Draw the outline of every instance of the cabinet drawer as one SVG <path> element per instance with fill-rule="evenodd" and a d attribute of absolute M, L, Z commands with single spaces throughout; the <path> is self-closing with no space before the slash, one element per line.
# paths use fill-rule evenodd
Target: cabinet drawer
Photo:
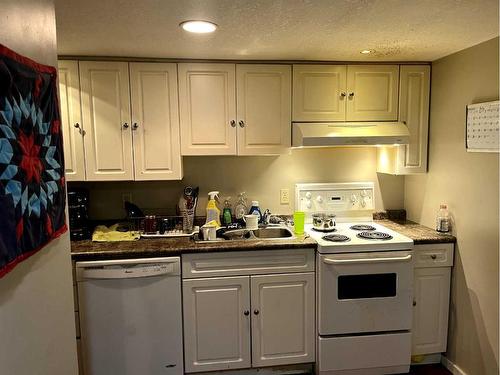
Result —
<path fill-rule="evenodd" d="M 454 244 L 450 243 L 445 243 L 441 244 L 414 245 L 415 268 L 432 267 L 449 267 L 453 266 L 453 258 Z"/>
<path fill-rule="evenodd" d="M 225 276 L 265 274 L 300 272 L 309 272 L 314 271 L 314 264 L 315 254 L 314 249 L 309 249 L 269 250 L 255 251 L 233 252 L 205 253 L 201 254 L 187 254 L 182 256 L 182 278 L 195 278 Z"/>
<path fill-rule="evenodd" d="M 410 365 L 411 333 L 407 332 L 378 335 L 370 335 L 335 337 L 320 337 L 318 342 L 319 372 L 323 372 L 334 375 L 362 374 L 380 374 L 407 373 Z M 364 353 L 360 357 L 359 353 Z"/>

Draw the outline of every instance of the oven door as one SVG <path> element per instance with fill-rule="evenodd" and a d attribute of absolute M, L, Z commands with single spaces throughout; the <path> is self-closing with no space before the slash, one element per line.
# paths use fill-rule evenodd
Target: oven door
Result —
<path fill-rule="evenodd" d="M 389 251 L 382 252 L 318 255 L 319 335 L 326 335 L 350 334 L 406 330 L 411 329 L 412 313 L 413 272 L 412 251 Z"/>

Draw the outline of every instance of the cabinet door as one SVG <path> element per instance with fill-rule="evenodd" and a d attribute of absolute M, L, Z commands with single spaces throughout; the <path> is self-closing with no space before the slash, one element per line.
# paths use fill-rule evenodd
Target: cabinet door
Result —
<path fill-rule="evenodd" d="M 237 91 L 238 155 L 280 154 L 284 152 L 291 146 L 291 67 L 287 65 L 240 65 L 236 66 L 237 76 Z"/>
<path fill-rule="evenodd" d="M 399 65 L 349 65 L 347 71 L 347 112 L 346 117 L 347 121 L 397 121 L 398 117 L 398 95 Z"/>
<path fill-rule="evenodd" d="M 293 65 L 293 121 L 299 122 L 302 121 L 345 121 L 346 107 L 346 66 L 340 65 Z"/>
<path fill-rule="evenodd" d="M 236 125 L 235 64 L 213 64 L 187 63 L 178 65 L 179 69 L 179 89 L 181 136 L 181 150 L 183 155 L 236 155 Z"/>
<path fill-rule="evenodd" d="M 418 65 L 416 66 L 409 65 L 405 66 L 401 66 L 400 83 L 399 120 L 406 123 L 410 132 L 410 144 L 398 146 L 399 158 L 399 163 L 398 174 L 425 173 L 427 169 L 427 158 L 429 115 L 430 77 L 430 66 Z"/>
<path fill-rule="evenodd" d="M 414 270 L 414 310 L 412 334 L 412 355 L 427 354 L 445 352 L 447 344 L 448 317 L 449 307 L 450 283 L 451 267 L 441 267 L 439 268 L 418 268 Z"/>
<path fill-rule="evenodd" d="M 178 180 L 182 178 L 182 164 L 180 152 L 180 139 L 178 105 L 177 74 L 177 65 L 173 63 L 130 63 L 130 69 L 132 125 L 135 180 Z"/>
<path fill-rule="evenodd" d="M 97 181 L 102 180 L 133 180 L 133 167 L 130 107 L 130 99 L 128 63 L 122 62 L 104 62 L 82 61 L 79 63 L 82 101 L 82 114 L 86 135 L 84 139 L 87 180 Z"/>
<path fill-rule="evenodd" d="M 243 368 L 247 368 L 251 366 L 250 345 L 250 317 L 249 276 L 241 277 L 213 278 L 183 280 L 184 333 L 185 351 L 185 372 L 193 372 L 211 371 Z"/>
<path fill-rule="evenodd" d="M 315 356 L 315 331 L 314 308 L 315 302 L 314 273 L 291 274 L 256 276 L 251 277 L 252 331 L 252 363 L 254 367 L 314 362 Z"/>
<path fill-rule="evenodd" d="M 66 181 L 85 181 L 85 176 L 84 141 L 83 139 L 84 133 L 81 117 L 80 94 L 80 85 L 78 73 L 78 61 L 59 61 L 58 64 L 59 77 L 60 109 L 61 122 L 63 130 L 65 169 Z"/>

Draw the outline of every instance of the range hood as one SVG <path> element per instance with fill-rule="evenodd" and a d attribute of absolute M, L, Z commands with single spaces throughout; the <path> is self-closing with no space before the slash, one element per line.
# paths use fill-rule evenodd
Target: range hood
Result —
<path fill-rule="evenodd" d="M 343 122 L 341 123 L 292 123 L 292 147 L 312 147 L 345 146 L 382 145 L 387 145 L 408 144 L 410 135 L 408 128 L 404 122 Z"/>

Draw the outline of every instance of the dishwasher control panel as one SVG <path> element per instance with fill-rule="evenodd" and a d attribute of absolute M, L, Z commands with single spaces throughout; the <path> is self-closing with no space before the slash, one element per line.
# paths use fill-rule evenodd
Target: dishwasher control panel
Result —
<path fill-rule="evenodd" d="M 76 265 L 77 280 L 80 281 L 87 279 L 115 279 L 132 278 L 149 277 L 165 275 L 180 276 L 180 257 L 173 257 L 171 258 L 132 259 L 122 260 L 96 261 L 84 262 L 77 262 Z"/>

